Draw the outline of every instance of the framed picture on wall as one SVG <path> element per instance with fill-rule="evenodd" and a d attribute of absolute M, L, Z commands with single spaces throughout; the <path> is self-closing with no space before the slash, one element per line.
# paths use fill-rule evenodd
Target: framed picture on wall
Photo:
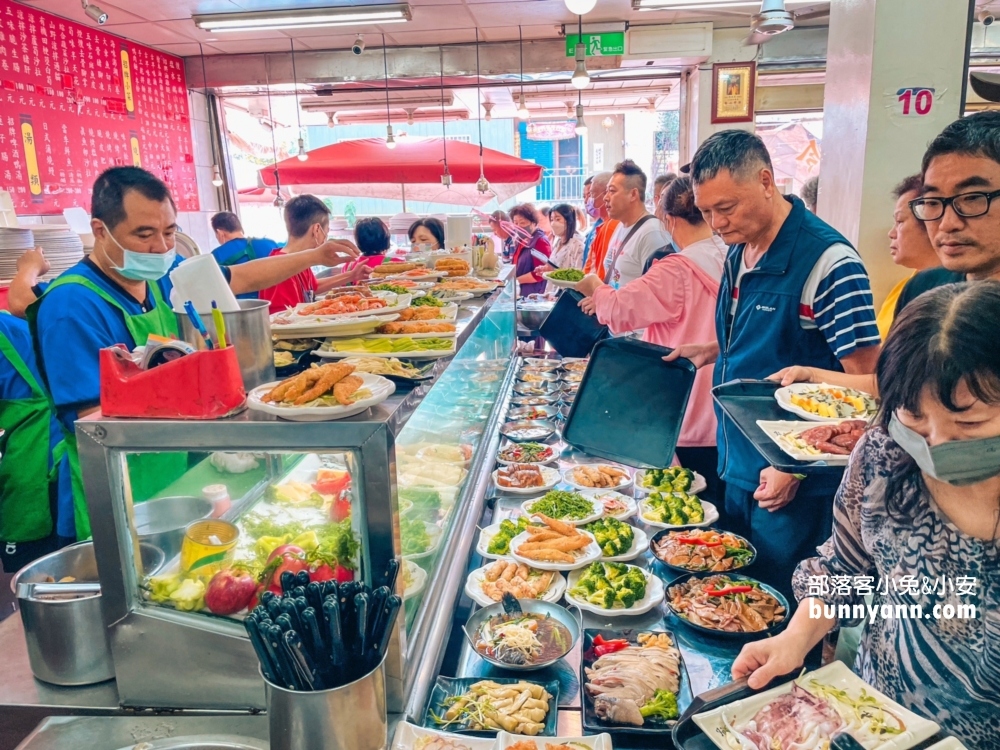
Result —
<path fill-rule="evenodd" d="M 713 65 L 711 123 L 737 123 L 754 121 L 754 102 L 756 67 L 755 61 L 744 63 L 717 63 Z"/>

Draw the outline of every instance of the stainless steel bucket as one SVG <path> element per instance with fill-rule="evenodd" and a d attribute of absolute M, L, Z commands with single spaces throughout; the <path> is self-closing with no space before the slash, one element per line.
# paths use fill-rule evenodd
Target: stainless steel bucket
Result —
<path fill-rule="evenodd" d="M 227 342 L 235 346 L 244 385 L 247 391 L 264 383 L 273 382 L 276 378 L 273 360 L 273 350 L 269 318 L 269 302 L 265 300 L 252 300 L 238 300 L 241 310 L 223 314 Z M 202 351 L 207 348 L 204 339 L 185 314 L 175 312 L 181 338 Z M 207 332 L 215 341 L 216 333 L 211 314 L 199 311 Z"/>
<path fill-rule="evenodd" d="M 147 543 L 159 548 L 168 560 L 179 554 L 186 527 L 192 522 L 210 517 L 213 510 L 211 502 L 201 497 L 187 496 L 178 496 L 153 499 L 133 505 L 133 514 L 136 532 L 140 542 Z"/>
<path fill-rule="evenodd" d="M 319 691 L 292 691 L 270 683 L 265 678 L 270 750 L 383 750 L 387 744 L 387 711 L 385 687 L 385 658 L 378 667 L 368 674 L 349 684 L 336 688 Z"/>
<path fill-rule="evenodd" d="M 20 570 L 12 580 L 12 587 L 18 599 L 32 673 L 40 680 L 59 685 L 71 686 L 91 684 L 111 679 L 115 674 L 110 645 L 101 610 L 101 594 L 90 587 L 75 584 L 96 584 L 99 579 L 92 542 L 83 542 L 67 547 L 36 560 Z M 163 553 L 155 547 L 143 543 L 141 553 L 145 574 L 153 574 L 163 563 Z M 75 579 L 73 583 L 62 587 L 57 584 L 45 585 L 49 578 L 58 581 L 68 577 Z M 63 591 L 65 596 L 51 594 L 57 590 Z"/>

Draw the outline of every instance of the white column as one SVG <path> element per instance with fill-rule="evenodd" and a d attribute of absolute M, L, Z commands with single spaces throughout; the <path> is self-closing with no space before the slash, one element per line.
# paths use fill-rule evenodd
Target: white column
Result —
<path fill-rule="evenodd" d="M 825 89 L 823 146 L 818 214 L 844 234 L 858 249 L 870 273 L 877 306 L 895 283 L 907 272 L 894 265 L 889 255 L 887 234 L 891 226 L 894 201 L 889 192 L 903 177 L 918 172 L 925 146 L 949 123 L 960 116 L 968 40 L 970 0 L 832 0 Z"/>

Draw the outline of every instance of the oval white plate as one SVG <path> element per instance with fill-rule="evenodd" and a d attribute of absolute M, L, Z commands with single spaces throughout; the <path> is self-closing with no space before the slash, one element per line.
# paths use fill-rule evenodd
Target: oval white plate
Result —
<path fill-rule="evenodd" d="M 439 292 L 434 295 L 443 302 L 452 303 L 457 303 L 471 300 L 476 295 L 466 292 Z"/>
<path fill-rule="evenodd" d="M 481 529 L 478 538 L 476 549 L 477 554 L 486 559 L 497 560 L 507 555 L 493 554 L 488 551 L 489 544 L 500 530 L 500 524 L 496 523 Z"/>
<path fill-rule="evenodd" d="M 372 406 L 379 404 L 393 394 L 396 386 L 393 382 L 383 377 L 366 373 L 357 373 L 363 380 L 362 388 L 367 388 L 373 393 L 370 398 L 363 399 L 349 406 L 326 406 L 320 407 L 284 406 L 263 402 L 262 397 L 283 381 L 277 381 L 257 387 L 248 395 L 247 402 L 249 409 L 275 415 L 286 420 L 308 422 L 337 420 L 362 413 Z"/>
<path fill-rule="evenodd" d="M 619 608 L 605 609 L 574 597 L 569 594 L 569 590 L 574 588 L 584 573 L 579 570 L 574 570 L 569 576 L 566 597 L 567 601 L 586 611 L 609 617 L 642 615 L 652 610 L 663 602 L 665 593 L 663 583 L 658 577 L 645 570 L 642 571 L 647 578 L 647 583 L 645 595 L 642 599 L 636 601 L 632 607 L 627 609 Z M 638 566 L 629 566 L 641 570 Z"/>
<path fill-rule="evenodd" d="M 416 360 L 434 360 L 453 356 L 456 352 L 455 339 L 451 339 L 451 348 L 442 350 L 425 350 L 409 352 L 379 352 L 357 351 L 331 351 L 322 347 L 314 351 L 315 356 L 326 359 L 342 359 L 355 356 L 363 356 L 383 358 L 396 358 Z"/>
<path fill-rule="evenodd" d="M 628 469 L 624 467 L 616 466 L 614 467 L 625 472 L 627 476 L 624 482 L 614 487 L 600 488 L 593 487 L 580 484 L 573 479 L 571 475 L 575 470 L 581 466 L 596 466 L 600 465 L 615 466 L 612 464 L 605 464 L 594 463 L 590 464 L 579 464 L 565 468 L 562 473 L 563 481 L 576 489 L 585 490 L 620 490 L 631 486 L 633 482 Z"/>
<path fill-rule="evenodd" d="M 519 495 L 530 495 L 541 494 L 553 488 L 559 482 L 561 478 L 558 470 L 543 465 L 533 464 L 538 467 L 542 475 L 544 481 L 544 485 L 539 487 L 521 488 L 503 487 L 497 484 L 497 474 L 498 470 L 494 470 L 492 477 L 493 482 L 500 492 Z"/>
<path fill-rule="evenodd" d="M 404 559 L 403 563 L 410 571 L 413 582 L 410 586 L 405 588 L 403 596 L 404 601 L 420 594 L 426 586 L 428 575 L 426 571 L 410 560 Z"/>
<path fill-rule="evenodd" d="M 458 465 L 467 469 L 471 461 L 471 456 L 469 460 L 451 457 L 447 458 L 436 456 L 434 452 L 439 447 L 435 444 L 428 444 L 418 450 L 415 454 L 415 458 L 421 461 L 436 462 Z M 441 447 L 454 447 L 444 445 Z"/>
<path fill-rule="evenodd" d="M 528 558 L 518 557 L 516 549 L 523 543 L 529 539 L 529 535 L 525 532 L 513 538 L 510 545 L 511 556 L 516 560 L 541 570 L 552 571 L 569 571 L 584 567 L 601 558 L 601 551 L 595 540 L 586 547 L 582 549 L 582 553 L 574 563 L 556 563 L 535 561 Z M 580 532 L 589 535 L 593 540 L 593 535 L 586 532 Z"/>
<path fill-rule="evenodd" d="M 561 747 L 568 745 L 575 750 L 612 750 L 613 746 L 611 734 L 602 733 L 597 735 L 576 737 L 544 737 L 534 741 L 537 747 L 542 748 L 546 746 Z M 498 735 L 496 750 L 504 750 L 530 739 L 522 735 L 514 735 L 501 731 Z"/>
<path fill-rule="evenodd" d="M 604 515 L 603 504 L 591 497 L 580 495 L 591 501 L 592 507 L 592 513 L 582 519 L 577 520 L 563 519 L 557 519 L 576 526 L 582 526 L 598 519 Z M 534 498 L 529 500 L 524 501 L 521 505 L 522 512 L 530 517 L 532 513 L 528 508 L 541 498 Z"/>
<path fill-rule="evenodd" d="M 563 289 L 574 289 L 579 282 L 580 281 L 570 281 L 551 278 L 551 272 L 542 274 L 544 278 L 555 287 Z"/>
<path fill-rule="evenodd" d="M 457 335 L 457 329 L 449 332 L 435 332 L 404 334 L 384 334 L 374 333 L 370 334 L 365 338 L 378 339 L 399 339 L 408 338 L 415 339 L 442 338 L 455 338 Z"/>
<path fill-rule="evenodd" d="M 613 490 L 601 490 L 589 489 L 587 490 L 582 490 L 580 494 L 600 500 L 605 497 L 613 497 L 626 505 L 626 509 L 620 513 L 614 514 L 609 514 L 605 508 L 604 515 L 620 521 L 625 521 L 636 515 L 637 511 L 637 504 L 634 498 Z"/>
<path fill-rule="evenodd" d="M 406 273 L 393 275 L 381 275 L 378 277 L 384 279 L 391 284 L 394 280 L 405 280 L 417 282 L 429 282 L 431 287 L 440 278 L 446 274 L 442 272 L 435 271 L 428 269 L 427 272 L 420 275 L 407 276 Z"/>
<path fill-rule="evenodd" d="M 299 303 L 293 310 L 292 314 L 282 313 L 278 314 L 292 318 L 293 322 L 295 318 L 302 318 L 312 320 L 342 320 L 354 317 L 366 317 L 370 316 L 383 317 L 390 314 L 398 313 L 410 306 L 412 295 L 408 293 L 404 294 L 397 294 L 390 292 L 377 292 L 374 296 L 384 299 L 387 303 L 391 302 L 395 303 L 375 310 L 330 314 L 302 313 L 305 308 L 316 303 Z"/>
<path fill-rule="evenodd" d="M 697 472 L 694 472 L 694 479 L 691 486 L 687 492 L 693 495 L 699 494 L 707 489 L 707 482 L 704 477 Z M 641 494 L 646 495 L 650 494 L 655 491 L 661 491 L 656 489 L 642 486 L 641 476 L 638 472 L 634 478 L 634 483 L 635 487 Z"/>
<path fill-rule="evenodd" d="M 851 419 L 858 419 L 867 421 L 872 415 L 865 415 L 853 417 L 823 417 L 808 411 L 791 403 L 790 396 L 794 394 L 798 394 L 825 388 L 837 389 L 839 387 L 826 384 L 796 383 L 789 386 L 783 387 L 775 391 L 775 399 L 781 408 L 808 421 L 824 423 L 839 423 Z"/>
<path fill-rule="evenodd" d="M 673 529 L 695 527 L 708 527 L 715 523 L 720 518 L 719 513 L 715 505 L 709 502 L 701 500 L 705 516 L 705 521 L 695 524 L 687 524 L 680 526 L 667 524 L 646 519 L 643 514 L 646 510 L 647 500 L 643 500 L 639 502 L 639 513 L 638 520 L 642 523 L 651 527 L 663 529 Z"/>
<path fill-rule="evenodd" d="M 382 317 L 372 316 L 350 318 L 341 320 L 328 320 L 320 318 L 302 318 L 301 321 L 284 325 L 274 323 L 274 316 L 272 316 L 271 330 L 272 336 L 278 339 L 321 338 L 331 336 L 358 336 L 371 333 L 380 325 L 385 322 L 390 322 L 399 318 L 398 313 Z"/>
<path fill-rule="evenodd" d="M 495 742 L 493 738 L 479 738 L 464 734 L 454 734 L 425 728 L 404 722 L 399 722 L 390 750 L 414 750 L 418 741 L 427 738 L 441 738 L 453 740 L 461 746 L 465 746 L 471 750 L 494 750 Z"/>
<path fill-rule="evenodd" d="M 633 542 L 629 549 L 624 554 L 616 556 L 602 556 L 601 562 L 629 562 L 641 556 L 648 548 L 648 536 L 640 527 L 632 526 L 634 535 Z"/>
<path fill-rule="evenodd" d="M 552 450 L 552 454 L 550 458 L 544 461 L 537 462 L 517 461 L 509 461 L 501 458 L 500 451 L 506 449 L 507 445 L 501 447 L 496 459 L 497 463 L 506 466 L 511 465 L 516 463 L 528 465 L 541 465 L 550 464 L 558 460 L 559 456 L 559 451 L 552 449 L 552 446 L 547 446 Z M 510 443 L 509 445 L 514 445 L 514 443 Z"/>
<path fill-rule="evenodd" d="M 486 565 L 471 572 L 467 578 L 465 592 L 471 599 L 481 606 L 485 607 L 497 603 L 485 594 L 482 589 L 482 584 L 485 578 L 485 572 L 491 565 Z M 556 572 L 549 586 L 537 600 L 556 603 L 565 593 L 567 583 L 564 576 Z M 544 570 L 537 566 L 531 565 L 538 570 Z"/>
<path fill-rule="evenodd" d="M 424 525 L 430 539 L 430 546 L 423 552 L 405 555 L 403 555 L 404 561 L 409 560 L 420 560 L 426 558 L 435 554 L 440 544 L 443 534 L 443 532 L 441 528 L 429 522 L 423 521 Z"/>

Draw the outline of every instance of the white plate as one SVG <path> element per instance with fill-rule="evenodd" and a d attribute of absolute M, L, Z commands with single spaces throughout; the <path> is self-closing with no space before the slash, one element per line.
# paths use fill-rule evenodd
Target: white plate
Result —
<path fill-rule="evenodd" d="M 575 587 L 579 580 L 583 575 L 583 571 L 575 570 L 569 576 L 566 597 L 567 602 L 574 604 L 581 609 L 606 617 L 633 616 L 648 613 L 664 601 L 664 586 L 659 577 L 636 566 L 629 566 L 642 570 L 647 579 L 647 583 L 645 595 L 642 599 L 636 601 L 631 608 L 626 609 L 622 608 L 605 609 L 574 597 L 569 594 L 569 590 Z"/>
<path fill-rule="evenodd" d="M 500 532 L 500 523 L 496 523 L 481 529 L 479 534 L 476 548 L 476 552 L 485 559 L 496 560 L 508 555 L 504 555 L 491 553 L 487 550 L 492 539 Z"/>
<path fill-rule="evenodd" d="M 926 750 L 968 750 L 959 740 L 953 737 L 949 737 L 942 741 L 933 745 Z"/>
<path fill-rule="evenodd" d="M 315 356 L 326 359 L 342 359 L 354 356 L 363 356 L 383 358 L 393 358 L 417 360 L 432 360 L 445 358 L 453 356 L 456 352 L 455 340 L 452 338 L 451 348 L 446 350 L 434 350 L 407 352 L 391 352 L 341 351 L 331 351 L 321 347 L 314 351 Z"/>
<path fill-rule="evenodd" d="M 294 325 L 294 318 L 301 318 L 311 320 L 317 319 L 326 321 L 360 317 L 368 317 L 372 316 L 381 317 L 399 312 L 410 306 L 412 295 L 408 293 L 399 295 L 389 292 L 376 292 L 374 296 L 396 303 L 376 310 L 371 310 L 333 314 L 319 314 L 301 313 L 305 308 L 315 303 L 299 303 L 291 313 L 287 311 L 275 314 L 292 319 Z M 273 321 L 275 316 L 271 316 Z"/>
<path fill-rule="evenodd" d="M 483 284 L 481 288 L 473 289 L 468 289 L 449 291 L 440 289 L 436 290 L 444 294 L 456 294 L 454 293 L 468 294 L 476 297 L 481 296 L 485 296 L 493 292 L 497 288 L 497 284 Z M 463 280 L 473 281 L 474 282 L 479 280 L 464 277 L 451 277 L 447 279 L 442 279 L 441 284 L 446 284 L 452 282 Z"/>
<path fill-rule="evenodd" d="M 610 557 L 602 556 L 601 562 L 630 562 L 641 556 L 648 548 L 649 541 L 645 531 L 638 527 L 633 526 L 634 537 L 631 547 L 624 554 Z"/>
<path fill-rule="evenodd" d="M 851 733 L 866 747 L 881 750 L 906 750 L 933 736 L 939 729 L 938 725 L 911 712 L 865 683 L 842 662 L 836 661 L 822 668 L 804 675 L 795 681 L 808 690 L 810 680 L 814 679 L 822 684 L 845 690 L 856 699 L 862 689 L 875 698 L 884 708 L 900 718 L 907 727 L 907 731 L 881 743 L 870 735 L 859 728 L 851 729 Z M 791 692 L 792 682 L 709 711 L 694 715 L 693 720 L 716 745 L 724 750 L 737 749 L 741 746 L 737 737 L 731 736 L 731 742 L 725 738 L 730 734 L 726 727 L 726 720 L 737 725 L 742 725 L 754 716 L 762 708 L 781 695 Z"/>
<path fill-rule="evenodd" d="M 336 420 L 362 413 L 372 406 L 381 403 L 394 393 L 396 387 L 393 382 L 383 377 L 366 373 L 356 373 L 363 381 L 362 388 L 367 388 L 373 393 L 370 398 L 363 399 L 349 406 L 323 406 L 319 407 L 291 406 L 284 406 L 263 402 L 262 397 L 282 381 L 277 381 L 257 387 L 246 397 L 249 409 L 275 415 L 286 420 L 308 422 Z"/>
<path fill-rule="evenodd" d="M 456 303 L 471 300 L 475 295 L 468 292 L 440 292 L 433 295 L 444 302 L 451 303 Z"/>
<path fill-rule="evenodd" d="M 865 415 L 854 417 L 822 417 L 799 407 L 791 403 L 790 396 L 794 394 L 799 394 L 825 388 L 845 390 L 839 387 L 827 384 L 796 383 L 779 389 L 775 393 L 775 399 L 781 408 L 810 422 L 837 423 L 850 419 L 858 419 L 867 421 L 872 415 Z"/>
<path fill-rule="evenodd" d="M 718 510 L 714 504 L 700 499 L 704 512 L 705 518 L 703 522 L 695 524 L 687 524 L 682 526 L 665 524 L 660 522 L 648 520 L 643 514 L 646 511 L 648 500 L 644 499 L 639 502 L 639 514 L 637 518 L 640 522 L 653 528 L 668 529 L 672 529 L 700 527 L 708 527 L 715 523 L 720 518 Z"/>
<path fill-rule="evenodd" d="M 514 445 L 517 443 L 510 443 L 507 445 L 502 446 L 498 453 L 496 460 L 498 464 L 505 466 L 517 463 L 529 465 L 539 465 L 550 464 L 558 460 L 559 456 L 559 452 L 552 448 L 552 446 L 546 446 L 552 449 L 552 456 L 548 460 L 540 462 L 512 461 L 508 461 L 500 457 L 500 452 L 510 445 Z"/>
<path fill-rule="evenodd" d="M 538 487 L 522 488 L 502 487 L 497 484 L 497 469 L 492 474 L 492 480 L 500 492 L 518 495 L 531 495 L 542 494 L 553 488 L 560 480 L 560 475 L 558 470 L 543 465 L 533 464 L 538 467 L 542 475 L 545 485 Z"/>
<path fill-rule="evenodd" d="M 579 464 L 568 467 L 562 471 L 563 481 L 576 489 L 585 490 L 619 490 L 630 487 L 633 482 L 632 477 L 627 468 L 608 463 L 595 463 L 586 464 Z M 598 466 L 600 465 L 613 466 L 626 474 L 626 480 L 614 487 L 599 488 L 583 485 L 573 480 L 571 473 L 581 466 Z"/>
<path fill-rule="evenodd" d="M 579 282 L 580 281 L 570 281 L 551 278 L 551 272 L 542 274 L 544 279 L 545 279 L 555 287 L 563 289 L 574 289 Z"/>
<path fill-rule="evenodd" d="M 426 571 L 410 560 L 404 558 L 403 565 L 410 571 L 413 581 L 411 586 L 405 588 L 403 596 L 404 601 L 420 594 L 426 586 L 428 575 Z"/>
<path fill-rule="evenodd" d="M 423 523 L 430 540 L 430 546 L 423 552 L 405 555 L 403 555 L 404 561 L 409 560 L 420 560 L 432 556 L 436 553 L 441 541 L 443 534 L 443 530 L 439 527 L 429 522 L 424 521 Z"/>
<path fill-rule="evenodd" d="M 471 750 L 494 750 L 495 742 L 494 738 L 481 738 L 465 734 L 454 734 L 421 727 L 405 722 L 399 722 L 394 737 L 390 746 L 390 750 L 415 750 L 417 740 L 425 738 L 437 738 L 450 739 Z"/>
<path fill-rule="evenodd" d="M 697 472 L 694 472 L 694 478 L 691 486 L 687 492 L 690 494 L 698 494 L 706 490 L 708 485 L 704 476 Z M 645 471 L 637 472 L 634 478 L 635 487 L 641 494 L 649 494 L 654 491 L 658 491 L 656 489 L 643 486 L 642 481 Z"/>
<path fill-rule="evenodd" d="M 329 320 L 321 318 L 309 319 L 302 318 L 302 322 L 284 325 L 275 324 L 272 316 L 271 331 L 273 337 L 279 339 L 322 338 L 330 336 L 357 336 L 372 333 L 381 324 L 398 319 L 398 315 L 394 314 L 389 316 L 381 317 L 372 316 L 351 318 L 342 320 Z"/>
<path fill-rule="evenodd" d="M 584 567 L 601 558 L 601 551 L 595 540 L 583 549 L 581 554 L 574 563 L 555 563 L 535 561 L 527 558 L 518 556 L 517 548 L 530 538 L 526 531 L 513 538 L 510 545 L 511 556 L 516 560 L 541 570 L 554 571 L 565 571 L 574 570 Z M 590 536 L 593 540 L 593 535 L 586 532 L 580 532 Z"/>
<path fill-rule="evenodd" d="M 625 521 L 637 514 L 637 503 L 634 499 L 614 490 L 600 490 L 590 489 L 581 491 L 581 494 L 600 500 L 605 497 L 612 497 L 623 502 L 626 506 L 626 510 L 617 514 L 608 514 L 606 509 L 604 515 L 620 521 Z"/>
<path fill-rule="evenodd" d="M 564 737 L 542 737 L 534 738 L 511 734 L 501 731 L 498 735 L 495 750 L 505 750 L 521 742 L 534 741 L 539 750 L 544 750 L 547 745 L 557 746 L 572 743 L 573 750 L 613 750 L 612 737 L 606 733 L 590 736 Z"/>
<path fill-rule="evenodd" d="M 433 286 L 433 283 L 446 274 L 443 272 L 439 272 L 428 269 L 427 272 L 419 275 L 408 276 L 404 274 L 384 275 L 380 275 L 375 278 L 385 279 L 389 284 L 396 280 L 405 280 L 417 282 L 430 282 Z"/>
<path fill-rule="evenodd" d="M 415 291 L 431 289 L 435 282 L 431 281 L 413 281 L 410 279 L 404 279 L 407 281 L 412 281 L 412 286 L 406 286 L 407 290 L 411 293 Z M 395 276 L 393 281 L 386 280 L 380 277 L 375 277 L 378 281 L 374 281 L 369 276 L 368 285 L 369 287 L 381 284 L 394 284 L 399 285 L 397 281 L 401 280 L 399 276 Z M 373 290 L 374 294 L 380 290 Z"/>
<path fill-rule="evenodd" d="M 816 423 L 804 423 L 800 421 L 774 421 L 758 420 L 756 425 L 784 452 L 795 460 L 807 462 L 823 461 L 832 466 L 846 466 L 849 461 L 850 455 L 831 454 L 822 452 L 809 453 L 799 448 L 786 437 L 791 433 L 797 435 L 816 427 Z"/>
<path fill-rule="evenodd" d="M 591 497 L 580 494 L 586 499 L 591 501 L 592 507 L 592 513 L 582 519 L 577 520 L 563 519 L 557 519 L 576 526 L 582 526 L 598 519 L 602 517 L 604 513 L 603 504 Z M 532 514 L 529 507 L 542 498 L 534 498 L 529 500 L 524 501 L 521 505 L 522 512 L 526 515 L 531 516 Z"/>
<path fill-rule="evenodd" d="M 444 338 L 455 338 L 457 335 L 457 329 L 449 332 L 403 334 L 385 334 L 373 333 L 365 337 L 372 339 L 401 339 L 406 338 L 415 339 Z"/>
<path fill-rule="evenodd" d="M 465 592 L 471 599 L 481 606 L 485 607 L 497 603 L 482 591 L 482 584 L 484 580 L 486 570 L 494 563 L 490 564 L 472 571 L 467 578 Z M 567 586 L 566 578 L 557 572 L 554 576 L 549 586 L 538 599 L 539 601 L 556 602 L 562 598 Z M 544 570 L 536 565 L 529 565 L 537 570 Z M 512 559 L 505 557 L 501 559 Z"/>

